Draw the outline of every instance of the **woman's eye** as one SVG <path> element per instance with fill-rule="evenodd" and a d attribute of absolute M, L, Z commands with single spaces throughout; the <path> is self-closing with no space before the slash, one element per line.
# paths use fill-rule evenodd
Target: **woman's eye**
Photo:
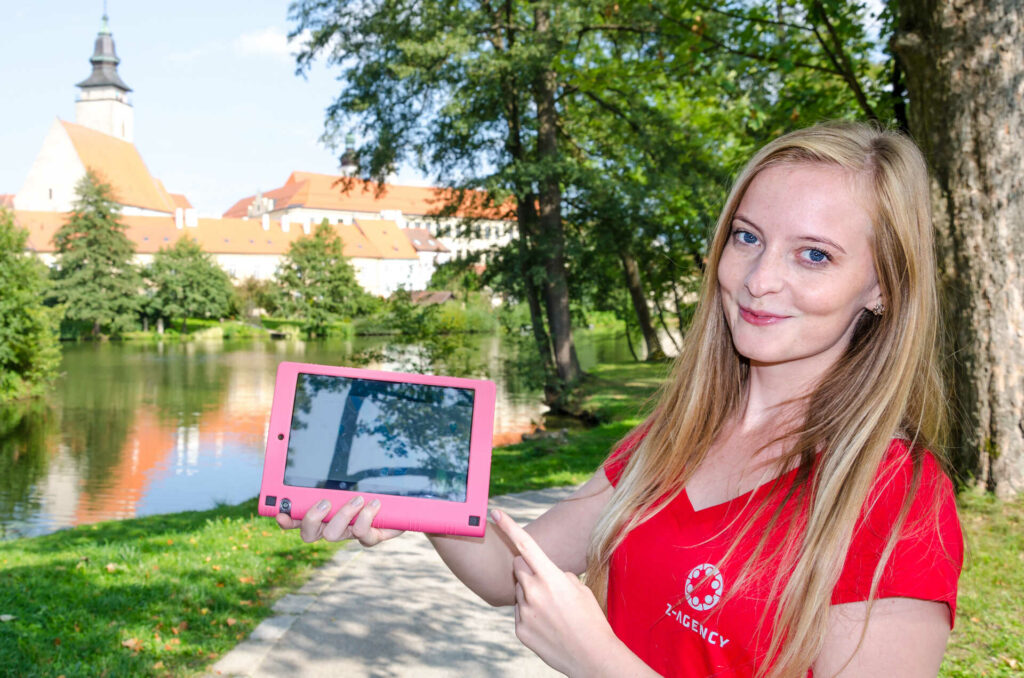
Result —
<path fill-rule="evenodd" d="M 804 251 L 804 256 L 809 262 L 817 264 L 824 263 L 831 259 L 830 255 L 825 250 L 811 248 Z"/>
<path fill-rule="evenodd" d="M 733 234 L 742 244 L 753 245 L 757 244 L 758 240 L 757 236 L 747 231 L 737 230 Z"/>

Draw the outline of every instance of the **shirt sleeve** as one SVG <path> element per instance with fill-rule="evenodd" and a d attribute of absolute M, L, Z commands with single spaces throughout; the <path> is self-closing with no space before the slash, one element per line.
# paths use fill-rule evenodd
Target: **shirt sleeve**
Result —
<path fill-rule="evenodd" d="M 952 484 L 932 455 L 926 452 L 923 456 L 918 483 L 897 541 L 881 575 L 875 598 L 905 597 L 946 603 L 949 607 L 951 627 L 955 618 L 957 585 L 963 562 L 963 539 Z M 844 567 L 832 597 L 832 604 L 864 601 L 868 599 L 875 570 L 908 493 L 912 491 L 913 461 L 904 441 L 894 441 L 876 479 L 854 531 Z"/>
<path fill-rule="evenodd" d="M 646 434 L 646 428 L 642 426 L 633 430 L 606 459 L 602 466 L 608 480 L 613 487 L 617 485 L 633 451 Z"/>

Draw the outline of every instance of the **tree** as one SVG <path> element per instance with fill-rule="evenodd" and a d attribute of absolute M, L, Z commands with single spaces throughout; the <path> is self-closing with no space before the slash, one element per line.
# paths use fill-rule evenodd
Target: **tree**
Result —
<path fill-rule="evenodd" d="M 1024 492 L 1024 274 L 1024 124 L 1020 85 L 1024 75 L 1024 12 L 1020 4 L 970 0 L 955 3 L 918 0 L 900 0 L 893 47 L 906 73 L 910 129 L 930 160 L 944 299 L 951 343 L 950 390 L 954 397 L 953 440 L 957 467 L 975 477 L 1001 497 Z"/>
<path fill-rule="evenodd" d="M 526 292 L 539 353 L 554 368 L 563 387 L 576 381 L 581 374 L 573 343 L 564 255 L 564 228 L 560 189 L 568 174 L 558 149 L 559 95 L 564 93 L 557 69 L 564 61 L 559 51 L 579 34 L 567 32 L 559 13 L 551 14 L 549 3 L 527 3 L 511 0 L 501 3 L 402 3 L 305 0 L 292 5 L 293 36 L 308 31 L 309 39 L 298 56 L 300 72 L 324 52 L 329 64 L 344 67 L 347 86 L 328 110 L 326 139 L 337 138 L 357 118 L 369 141 L 354 152 L 365 175 L 381 181 L 405 155 L 422 158 L 453 191 L 453 205 L 460 206 L 468 188 L 485 188 L 497 199 L 512 193 L 515 198 Z M 569 13 L 576 22 L 578 7 Z"/>
<path fill-rule="evenodd" d="M 182 317 L 181 333 L 185 334 L 187 318 L 203 318 L 222 317 L 228 313 L 233 293 L 230 276 L 214 262 L 211 256 L 202 250 L 196 241 L 183 235 L 172 247 L 159 249 L 145 273 L 152 290 L 151 304 L 154 311 L 164 318 Z"/>
<path fill-rule="evenodd" d="M 316 227 L 311 235 L 302 237 L 292 242 L 275 276 L 282 294 L 280 305 L 282 312 L 288 316 L 303 319 L 305 331 L 311 336 L 324 336 L 330 321 L 340 317 L 350 317 L 359 310 L 365 293 L 356 280 L 354 270 L 343 255 L 343 243 L 333 227 L 325 219 Z"/>
<path fill-rule="evenodd" d="M 143 280 L 132 262 L 135 247 L 125 233 L 125 228 L 118 220 L 119 208 L 112 198 L 110 186 L 100 180 L 92 170 L 88 170 L 76 186 L 77 198 L 67 222 L 55 233 L 56 261 L 52 273 L 54 285 L 52 298 L 63 307 L 64 319 L 72 322 L 89 324 L 91 338 L 99 338 L 102 332 L 117 336 L 135 326 Z"/>
<path fill-rule="evenodd" d="M 54 378 L 60 358 L 57 330 L 58 319 L 54 310 L 44 306 L 43 299 L 47 286 L 46 267 L 33 256 L 24 252 L 28 232 L 15 226 L 11 212 L 0 207 L 0 318 L 0 403 L 40 394 Z"/>
<path fill-rule="evenodd" d="M 262 312 L 273 316 L 277 310 L 278 299 L 273 281 L 269 280 L 261 280 L 250 276 L 241 280 L 235 287 L 234 303 L 238 314 L 243 317 L 250 317 L 255 313 Z"/>

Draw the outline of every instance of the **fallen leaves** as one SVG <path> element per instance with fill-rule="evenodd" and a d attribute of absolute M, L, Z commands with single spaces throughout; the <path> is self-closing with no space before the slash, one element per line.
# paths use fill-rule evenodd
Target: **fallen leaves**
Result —
<path fill-rule="evenodd" d="M 132 637 L 128 639 L 121 642 L 122 646 L 136 652 L 140 651 L 142 647 L 142 643 L 137 637 Z"/>

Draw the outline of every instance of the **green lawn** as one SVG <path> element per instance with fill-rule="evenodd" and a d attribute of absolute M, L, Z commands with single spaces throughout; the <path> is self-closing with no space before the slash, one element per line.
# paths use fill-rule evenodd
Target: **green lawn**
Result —
<path fill-rule="evenodd" d="M 0 543 L 0 664 L 0 676 L 181 676 L 193 674 L 233 647 L 271 613 L 271 604 L 282 594 L 302 584 L 312 568 L 325 562 L 339 545 L 301 543 L 296 534 L 282 532 L 271 519 L 255 516 L 255 499 L 237 506 L 83 526 L 45 536 Z"/>
<path fill-rule="evenodd" d="M 0 543 L 0 674 L 16 676 L 189 676 L 201 671 L 247 635 L 265 617 L 276 599 L 301 585 L 314 567 L 326 561 L 339 545 L 302 543 L 294 532 L 281 532 L 272 520 L 255 515 L 255 500 L 232 507 L 83 526 L 51 535 Z M 958 617 L 941 676 L 1024 676 L 1024 500 L 1001 502 L 973 493 L 961 495 L 962 516 L 968 547 L 967 561 L 960 585 Z M 592 428 L 570 432 L 567 445 L 550 438 L 494 450 L 491 492 L 495 494 L 584 482 L 607 455 L 612 445 L 640 421 L 645 403 L 665 374 L 666 365 L 627 364 L 597 366 L 578 394 L 579 401 L 599 423 Z"/>

